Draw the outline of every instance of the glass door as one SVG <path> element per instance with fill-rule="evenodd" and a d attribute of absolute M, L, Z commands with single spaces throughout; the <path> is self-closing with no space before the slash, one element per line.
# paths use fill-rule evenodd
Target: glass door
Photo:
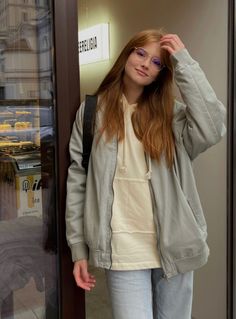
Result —
<path fill-rule="evenodd" d="M 51 1 L 39 0 L 0 0 L 0 7 L 0 174 L 0 318 L 34 319 L 39 318 L 59 318 L 58 309 L 57 262 L 58 258 L 57 245 L 55 190 L 55 115 L 52 52 L 52 16 Z"/>

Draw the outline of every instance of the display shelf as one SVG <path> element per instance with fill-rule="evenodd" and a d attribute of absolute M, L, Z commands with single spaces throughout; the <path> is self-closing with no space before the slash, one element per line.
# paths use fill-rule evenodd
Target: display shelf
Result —
<path fill-rule="evenodd" d="M 8 99 L 3 99 L 5 100 L 0 100 L 0 110 L 2 106 L 3 107 L 36 107 L 45 106 L 52 107 L 53 105 L 53 103 L 51 99 L 28 99 L 24 100 Z"/>
<path fill-rule="evenodd" d="M 0 136 L 14 135 L 29 133 L 36 133 L 40 131 L 40 127 L 38 128 L 34 128 L 18 130 L 13 128 L 8 130 L 3 130 L 1 131 L 0 129 Z"/>

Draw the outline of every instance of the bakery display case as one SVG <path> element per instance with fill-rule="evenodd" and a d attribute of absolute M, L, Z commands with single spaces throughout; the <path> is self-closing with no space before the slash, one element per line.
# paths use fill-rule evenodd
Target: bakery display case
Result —
<path fill-rule="evenodd" d="M 29 112 L 26 107 L 0 107 L 0 152 L 11 152 L 18 151 L 32 147 L 37 147 L 39 142 L 39 138 L 37 141 L 36 137 L 39 133 L 40 128 L 36 125 L 34 125 L 39 117 L 39 114 L 37 117 L 37 109 L 34 111 L 32 107 Z"/>
<path fill-rule="evenodd" d="M 1 197 L 6 204 L 2 203 L 0 211 L 0 219 L 5 220 L 28 215 L 42 216 L 41 162 L 40 147 L 40 121 L 38 108 L 16 107 L 4 107 L 0 108 L 0 180 L 2 181 L 0 188 Z"/>

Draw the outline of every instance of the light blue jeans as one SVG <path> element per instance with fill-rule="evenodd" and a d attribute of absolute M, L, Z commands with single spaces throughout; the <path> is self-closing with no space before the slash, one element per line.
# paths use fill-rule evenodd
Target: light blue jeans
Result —
<path fill-rule="evenodd" d="M 163 278 L 163 272 L 162 268 L 153 269 L 125 271 L 106 270 L 106 278 L 111 301 L 113 315 L 113 319 L 191 319 L 193 288 L 193 271 L 183 274 L 179 274 L 167 280 L 168 279 Z"/>

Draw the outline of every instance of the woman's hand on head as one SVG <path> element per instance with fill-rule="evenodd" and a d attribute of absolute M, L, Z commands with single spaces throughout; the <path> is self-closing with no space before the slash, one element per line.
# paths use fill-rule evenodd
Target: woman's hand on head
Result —
<path fill-rule="evenodd" d="M 175 53 L 176 53 L 184 48 L 185 48 L 185 46 L 181 40 L 178 35 L 174 34 L 167 34 L 161 37 L 160 43 L 161 49 L 164 49 L 168 51 L 171 55 Z"/>
<path fill-rule="evenodd" d="M 95 281 L 96 283 L 95 277 L 88 272 L 88 264 L 87 260 L 83 259 L 85 260 L 80 260 L 75 262 L 74 265 L 73 274 L 77 285 L 85 290 L 89 291 L 93 288 L 95 287 Z"/>

